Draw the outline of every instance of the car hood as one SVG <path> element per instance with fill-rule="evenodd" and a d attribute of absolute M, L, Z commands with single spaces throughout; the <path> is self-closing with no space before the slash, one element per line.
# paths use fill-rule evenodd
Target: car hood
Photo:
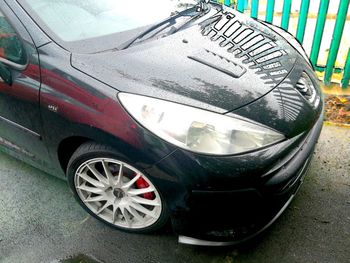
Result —
<path fill-rule="evenodd" d="M 293 68 L 297 59 L 302 56 L 279 35 L 269 28 L 262 24 L 233 10 L 212 5 L 211 10 L 194 24 L 174 34 L 163 38 L 146 41 L 132 46 L 124 50 L 117 50 L 91 54 L 72 54 L 71 62 L 73 67 L 91 76 L 120 91 L 150 96 L 209 110 L 220 113 L 225 113 L 240 108 L 257 100 L 271 91 L 285 79 Z"/>

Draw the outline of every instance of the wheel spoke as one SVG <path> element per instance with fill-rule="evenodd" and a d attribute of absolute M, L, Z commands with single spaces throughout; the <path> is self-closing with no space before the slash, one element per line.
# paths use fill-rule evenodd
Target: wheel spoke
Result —
<path fill-rule="evenodd" d="M 107 202 L 97 210 L 96 214 L 98 215 L 108 207 L 111 205 L 109 202 Z"/>
<path fill-rule="evenodd" d="M 137 203 L 134 203 L 134 202 L 129 205 L 135 209 L 135 210 L 140 212 L 151 217 L 155 218 L 155 216 L 154 212 L 147 209 L 141 205 Z"/>
<path fill-rule="evenodd" d="M 86 173 L 80 173 L 79 176 L 83 179 L 96 187 L 102 188 L 103 186 L 104 188 L 104 184 L 99 181 L 92 178 Z"/>
<path fill-rule="evenodd" d="M 131 215 L 138 221 L 141 222 L 143 221 L 143 217 L 133 208 L 129 206 L 126 206 L 126 208 Z"/>
<path fill-rule="evenodd" d="M 112 224 L 113 223 L 114 224 L 116 220 L 118 209 L 120 207 L 114 204 L 113 207 Z"/>
<path fill-rule="evenodd" d="M 113 177 L 113 176 L 108 166 L 108 163 L 107 162 L 103 160 L 102 163 L 104 170 L 104 172 L 108 181 L 109 184 L 112 184 L 114 180 Z"/>
<path fill-rule="evenodd" d="M 104 192 L 103 191 L 102 189 L 86 186 L 85 184 L 83 185 L 77 186 L 77 190 L 78 189 L 92 193 L 96 194 L 100 194 Z"/>
<path fill-rule="evenodd" d="M 140 196 L 135 196 L 130 198 L 132 199 L 132 200 L 137 203 L 142 204 L 153 206 L 160 206 L 160 204 L 157 199 L 153 200 L 151 200 L 139 197 Z"/>
<path fill-rule="evenodd" d="M 128 190 L 128 194 L 131 196 L 135 196 L 151 192 L 155 191 L 154 190 L 154 188 L 150 186 L 146 188 L 136 189 L 132 189 Z"/>
<path fill-rule="evenodd" d="M 92 202 L 105 201 L 106 199 L 106 197 L 102 195 L 98 195 L 100 196 L 90 197 L 87 198 L 83 201 L 86 202 Z"/>
<path fill-rule="evenodd" d="M 129 227 L 131 226 L 132 222 L 128 215 L 128 213 L 126 209 L 124 207 L 123 209 L 122 207 L 121 212 L 123 216 L 125 221 Z"/>
<path fill-rule="evenodd" d="M 92 172 L 97 179 L 104 185 L 106 185 L 104 184 L 109 182 L 106 182 L 106 178 L 96 170 L 97 169 L 89 164 L 87 164 L 88 169 Z"/>
<path fill-rule="evenodd" d="M 123 164 L 120 164 L 120 165 L 117 181 L 117 185 L 120 185 L 121 181 L 122 183 L 123 169 Z"/>
<path fill-rule="evenodd" d="M 125 184 L 121 187 L 123 189 L 127 189 L 131 187 L 141 176 L 141 174 L 137 173 L 135 177 L 131 180 Z"/>

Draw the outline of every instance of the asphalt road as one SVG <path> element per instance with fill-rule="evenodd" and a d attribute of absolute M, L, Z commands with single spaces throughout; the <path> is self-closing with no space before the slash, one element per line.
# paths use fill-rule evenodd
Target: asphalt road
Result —
<path fill-rule="evenodd" d="M 298 195 L 287 210 L 273 226 L 256 240 L 238 247 L 218 248 L 204 248 L 181 245 L 177 243 L 177 239 L 169 229 L 154 235 L 131 235 L 110 229 L 87 215 L 74 200 L 65 182 L 52 177 L 6 155 L 0 153 L 0 262 L 56 262 L 74 255 L 83 254 L 90 255 L 103 262 L 275 262 L 350 262 L 350 129 L 326 126 L 323 130 L 310 170 Z"/>

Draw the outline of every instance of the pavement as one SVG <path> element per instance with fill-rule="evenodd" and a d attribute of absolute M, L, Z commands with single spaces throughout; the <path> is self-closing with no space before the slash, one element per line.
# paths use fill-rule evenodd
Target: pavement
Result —
<path fill-rule="evenodd" d="M 168 228 L 159 233 L 151 235 L 142 235 L 128 234 L 113 230 L 87 215 L 75 201 L 65 182 L 44 173 L 0 152 L 0 263 L 34 262 L 150 262 L 279 262 L 350 262 L 350 129 L 333 126 L 324 126 L 310 169 L 298 194 L 286 211 L 273 226 L 253 241 L 236 247 L 214 248 L 195 247 L 177 244 L 177 239 Z"/>

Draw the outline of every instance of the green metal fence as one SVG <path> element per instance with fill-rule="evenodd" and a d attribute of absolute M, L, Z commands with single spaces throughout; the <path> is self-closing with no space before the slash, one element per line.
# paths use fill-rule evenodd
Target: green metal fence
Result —
<path fill-rule="evenodd" d="M 326 65 L 322 66 L 317 63 L 319 56 L 322 39 L 329 36 L 324 35 L 324 30 L 327 18 L 330 2 L 330 0 L 319 0 L 319 4 L 315 28 L 314 31 L 310 55 L 310 59 L 316 70 L 318 71 L 325 72 L 323 78 L 325 85 L 329 85 L 332 79 L 333 73 L 342 74 L 342 77 L 340 83 L 343 88 L 348 88 L 350 76 L 350 47 L 343 47 L 341 48 L 348 48 L 347 57 L 344 64 L 340 68 L 336 68 L 335 65 L 340 46 L 341 41 L 344 31 L 344 25 L 346 23 L 350 0 L 340 0 L 333 30 L 331 43 L 329 49 Z M 218 0 L 228 6 L 233 6 L 240 12 L 250 12 L 250 16 L 255 19 L 258 18 L 260 0 Z M 310 0 L 301 0 L 296 31 L 295 36 L 302 45 L 303 43 L 309 14 Z M 286 30 L 288 30 L 290 21 L 291 13 L 292 0 L 277 0 L 283 2 L 280 26 Z M 266 0 L 264 8 L 265 14 L 264 20 L 272 24 L 275 13 L 275 0 Z M 350 34 L 350 32 L 346 32 L 346 34 Z"/>

